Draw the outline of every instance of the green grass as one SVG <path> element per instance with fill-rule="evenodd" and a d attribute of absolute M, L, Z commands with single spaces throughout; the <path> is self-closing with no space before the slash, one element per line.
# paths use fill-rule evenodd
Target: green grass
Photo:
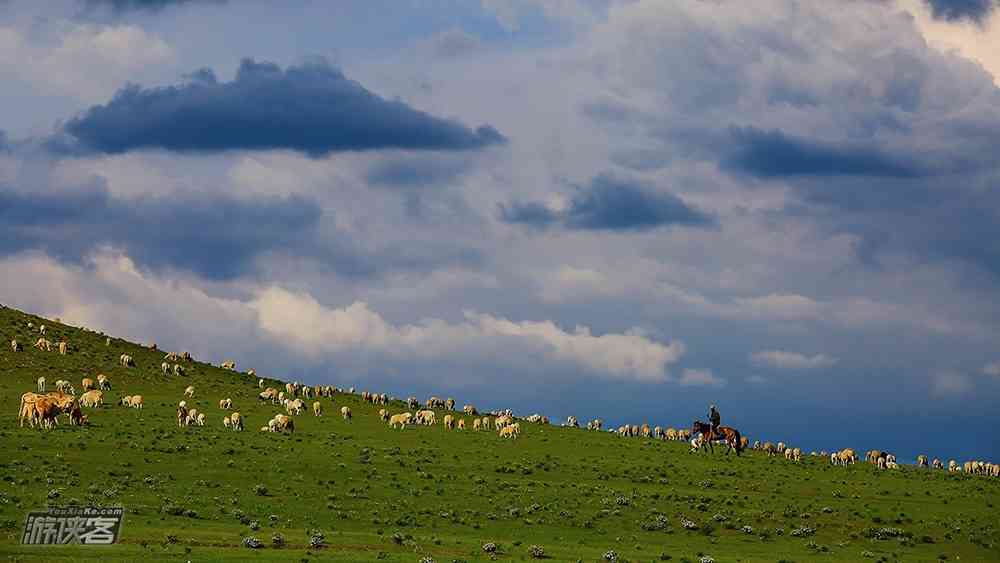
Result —
<path fill-rule="evenodd" d="M 880 473 L 867 464 L 836 469 L 820 458 L 808 458 L 800 464 L 754 454 L 742 458 L 689 454 L 686 445 L 525 423 L 523 436 L 515 442 L 501 441 L 493 432 L 449 432 L 439 425 L 391 431 L 357 395 L 321 399 L 327 416 L 298 416 L 294 436 L 257 432 L 277 410 L 257 402 L 256 380 L 197 362 L 180 378 L 159 375 L 163 354 L 118 339 L 105 347 L 105 336 L 0 308 L 0 465 L 0 556 L 9 561 L 139 560 L 222 561 L 417 561 L 428 555 L 438 562 L 489 560 L 481 546 L 494 541 L 500 560 L 527 560 L 530 545 L 542 545 L 549 560 L 594 562 L 613 549 L 621 561 L 698 561 L 701 553 L 720 561 L 938 561 L 1000 561 L 1000 484 L 997 480 L 910 468 Z M 25 513 L 51 505 L 124 505 L 122 543 L 112 546 L 25 547 L 18 544 Z M 107 373 L 113 384 L 108 407 L 85 410 L 93 423 L 86 428 L 61 425 L 49 432 L 15 426 L 19 394 L 34 389 L 36 377 L 71 380 L 78 389 L 81 377 Z M 187 402 L 210 416 L 206 428 L 177 428 L 174 407 L 188 384 L 196 386 L 196 398 Z M 50 341 L 65 337 L 72 345 L 69 356 L 29 348 L 37 337 L 25 328 L 28 321 L 47 324 Z M 217 401 L 228 396 L 248 419 L 246 433 L 225 431 Z M 146 398 L 143 412 L 116 406 L 118 396 L 139 393 Z M 903 529 L 903 539 L 872 539 L 870 531 L 885 527 Z M 309 549 L 309 529 L 323 531 L 327 547 Z M 256 551 L 241 547 L 242 536 L 257 536 L 266 546 Z M 125 370 L 116 364 L 123 351 L 134 355 L 138 367 Z M 341 405 L 351 406 L 355 419 L 348 423 L 338 416 Z M 8 345 L 12 335 L 26 348 L 15 355 Z M 285 536 L 285 547 L 271 547 L 274 533 Z M 683 528 L 684 518 L 697 523 L 697 531 Z M 792 535 L 805 527 L 816 531 L 807 535 Z M 389 407 L 393 413 L 405 410 L 399 402 Z M 476 402 L 476 397 L 458 397 L 459 403 Z M 252 532 L 248 522 L 259 521 L 260 529 Z"/>

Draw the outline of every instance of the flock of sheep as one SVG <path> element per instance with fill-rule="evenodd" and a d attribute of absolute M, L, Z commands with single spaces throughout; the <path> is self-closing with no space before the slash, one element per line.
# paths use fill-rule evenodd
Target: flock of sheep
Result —
<path fill-rule="evenodd" d="M 78 397 L 70 381 L 55 381 L 55 392 L 46 392 L 46 379 L 38 377 L 36 391 L 22 394 L 18 416 L 19 425 L 50 429 L 54 427 L 60 414 L 68 415 L 71 425 L 83 425 L 89 422 L 80 407 L 95 408 L 104 405 L 104 393 L 111 391 L 111 383 L 105 374 L 97 374 L 96 380 L 86 377 L 81 380 L 82 394 Z M 472 421 L 457 414 L 455 400 L 430 397 L 422 406 L 414 396 L 405 400 L 408 411 L 393 413 L 386 407 L 378 411 L 379 418 L 391 428 L 401 430 L 411 426 L 434 426 L 437 422 L 436 409 L 450 411 L 440 419 L 445 430 L 496 431 L 501 438 L 517 439 L 521 434 L 521 425 L 510 410 L 494 411 L 482 416 L 473 405 L 464 405 L 460 412 Z M 282 407 L 285 412 L 276 414 L 260 428 L 260 432 L 293 433 L 295 429 L 294 417 L 309 411 L 308 399 L 330 398 L 342 393 L 355 394 L 355 388 L 344 390 L 333 386 L 305 385 L 294 382 L 285 383 L 283 389 L 267 387 L 265 379 L 258 379 L 258 401 Z M 631 424 L 607 430 L 618 436 L 690 442 L 691 452 L 706 451 L 705 436 L 693 433 L 691 429 Z M 790 461 L 800 462 L 803 455 L 801 449 L 787 446 L 782 442 L 750 442 L 747 437 L 741 437 L 742 445 L 770 457 L 781 456 Z M 188 386 L 177 406 L 176 419 L 178 427 L 206 425 L 206 414 L 188 406 L 186 400 L 195 397 L 195 386 Z M 1000 478 L 1000 465 L 982 461 L 968 461 L 962 464 L 950 459 L 947 471 Z M 164 375 L 184 376 L 186 372 L 182 362 L 194 362 L 189 352 L 166 354 L 160 367 Z M 222 398 L 218 402 L 220 410 L 232 411 L 221 419 L 225 429 L 244 431 L 245 416 L 233 409 L 232 398 Z M 831 452 L 810 452 L 810 456 L 827 458 L 833 466 L 848 466 L 858 463 L 858 457 L 852 448 Z M 895 469 L 899 467 L 894 454 L 872 449 L 865 456 L 865 461 L 880 469 Z M 387 395 L 363 391 L 359 397 L 375 406 L 391 406 L 393 399 Z M 128 408 L 143 409 L 142 395 L 124 395 L 118 403 Z M 42 324 L 37 328 L 41 336 L 33 347 L 50 352 L 53 344 L 44 337 L 47 328 Z M 945 469 L 944 463 L 936 458 L 929 462 L 926 455 L 919 455 L 916 466 Z M 528 423 L 549 425 L 549 418 L 538 413 L 522 418 Z M 125 368 L 136 367 L 132 355 L 122 353 L 118 363 Z M 603 420 L 595 419 L 585 425 L 589 431 L 603 431 Z M 314 400 L 311 405 L 313 416 L 324 416 L 323 403 Z M 346 405 L 339 410 L 344 421 L 352 420 L 352 410 Z M 563 426 L 580 428 L 577 417 L 569 416 Z M 235 371 L 237 362 L 229 359 L 221 364 L 222 368 Z M 58 344 L 59 353 L 65 355 L 70 345 L 63 339 Z M 24 350 L 15 339 L 10 342 L 14 353 Z M 254 378 L 257 374 L 251 368 L 246 374 Z M 106 338 L 106 345 L 111 346 L 111 338 Z M 149 349 L 157 350 L 154 343 Z"/>

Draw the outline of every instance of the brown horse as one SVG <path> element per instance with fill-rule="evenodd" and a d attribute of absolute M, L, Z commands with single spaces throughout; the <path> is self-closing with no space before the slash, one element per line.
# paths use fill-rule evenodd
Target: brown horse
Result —
<path fill-rule="evenodd" d="M 692 427 L 692 434 L 702 433 L 710 451 L 714 452 L 713 440 L 724 439 L 729 447 L 726 452 L 727 456 L 730 451 L 735 451 L 738 457 L 742 451 L 741 435 L 738 430 L 727 426 L 719 426 L 716 432 L 713 432 L 711 425 L 697 420 L 694 420 Z"/>

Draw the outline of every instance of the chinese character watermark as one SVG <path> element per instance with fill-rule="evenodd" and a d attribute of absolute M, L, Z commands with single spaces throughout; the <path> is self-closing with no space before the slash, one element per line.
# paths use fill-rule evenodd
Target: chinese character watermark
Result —
<path fill-rule="evenodd" d="M 52 508 L 45 512 L 30 512 L 26 518 L 22 544 L 39 545 L 77 544 L 92 545 L 108 545 L 116 542 L 120 532 L 124 508 L 76 507 L 65 507 L 63 508 Z"/>

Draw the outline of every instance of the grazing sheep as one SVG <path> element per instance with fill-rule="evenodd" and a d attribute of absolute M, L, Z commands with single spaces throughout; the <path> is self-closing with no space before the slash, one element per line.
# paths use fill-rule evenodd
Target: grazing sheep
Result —
<path fill-rule="evenodd" d="M 793 450 L 787 447 L 784 451 L 784 456 L 786 460 L 791 461 L 793 458 Z"/>
<path fill-rule="evenodd" d="M 131 402 L 132 396 L 126 396 L 128 395 L 124 396 L 120 399 L 120 405 L 123 406 L 127 407 L 131 407 Z"/>
<path fill-rule="evenodd" d="M 46 389 L 46 380 L 44 376 L 38 378 L 36 382 L 37 386 L 37 391 L 41 393 L 44 393 Z"/>
<path fill-rule="evenodd" d="M 173 367 L 173 372 L 175 376 L 181 376 L 185 375 L 185 371 L 183 367 L 182 366 L 178 364 L 174 364 Z"/>
<path fill-rule="evenodd" d="M 144 402 L 143 400 L 143 396 L 139 395 L 133 395 L 131 398 L 131 407 L 137 409 L 143 409 Z"/>
<path fill-rule="evenodd" d="M 111 391 L 111 385 L 109 380 L 106 375 L 102 374 L 98 374 L 97 379 L 99 389 L 105 391 Z"/>
<path fill-rule="evenodd" d="M 453 416 L 449 414 L 444 416 L 443 423 L 445 428 L 449 430 L 453 430 L 455 426 L 455 420 Z"/>
<path fill-rule="evenodd" d="M 181 400 L 178 406 L 182 408 L 187 408 L 187 404 L 186 400 Z"/>
<path fill-rule="evenodd" d="M 322 416 L 323 412 L 322 405 L 319 401 L 317 401 L 313 403 L 313 411 L 315 416 L 318 417 Z"/>
<path fill-rule="evenodd" d="M 938 469 L 942 469 L 945 467 L 944 466 L 941 460 L 937 458 L 934 458 L 931 464 L 933 468 Z"/>
<path fill-rule="evenodd" d="M 279 394 L 276 388 L 269 387 L 257 395 L 260 402 L 271 402 L 272 404 L 276 404 L 279 402 L 278 397 Z"/>
<path fill-rule="evenodd" d="M 378 415 L 379 413 L 379 416 L 380 420 L 384 422 L 389 420 L 390 416 L 389 411 L 386 409 L 380 409 Z"/>
<path fill-rule="evenodd" d="M 44 325 L 40 325 L 39 330 L 40 334 L 44 335 L 46 332 L 46 326 Z"/>
<path fill-rule="evenodd" d="M 12 351 L 16 353 L 17 352 L 21 351 L 22 347 L 21 346 L 17 341 L 16 339 L 12 339 L 11 341 L 11 345 Z"/>
<path fill-rule="evenodd" d="M 668 427 L 665 432 L 667 440 L 671 440 L 674 441 L 678 439 L 678 434 L 676 429 L 672 427 Z"/>
<path fill-rule="evenodd" d="M 518 437 L 519 433 L 515 428 L 513 424 L 499 429 L 499 438 L 508 438 L 515 439 Z"/>
<path fill-rule="evenodd" d="M 849 448 L 846 448 L 837 453 L 838 459 L 840 464 L 845 466 L 857 463 L 857 457 L 853 449 Z"/>
<path fill-rule="evenodd" d="M 286 413 L 296 415 L 301 415 L 305 408 L 305 402 L 301 399 L 297 399 L 291 400 L 286 404 Z"/>
<path fill-rule="evenodd" d="M 407 398 L 407 404 L 408 408 L 413 409 L 418 409 L 419 407 L 419 403 L 416 397 L 411 397 L 413 396 Z"/>
<path fill-rule="evenodd" d="M 244 431 L 244 419 L 239 412 L 234 412 L 230 416 L 231 424 L 233 431 Z"/>
<path fill-rule="evenodd" d="M 221 368 L 231 370 L 235 370 L 236 366 L 236 362 L 233 360 L 227 360 L 221 364 Z"/>
<path fill-rule="evenodd" d="M 39 338 L 35 343 L 34 347 L 45 351 L 51 351 L 51 342 L 44 338 Z"/>
<path fill-rule="evenodd" d="M 471 416 L 478 416 L 478 412 L 476 408 L 472 405 L 467 404 L 463 406 L 463 412 L 468 415 Z"/>
<path fill-rule="evenodd" d="M 103 405 L 103 392 L 99 390 L 91 390 L 82 394 L 79 399 L 80 405 L 87 407 L 97 407 Z"/>
<path fill-rule="evenodd" d="M 281 432 L 294 433 L 294 421 L 288 416 L 282 414 L 278 414 L 274 416 L 275 426 L 275 430 Z"/>
<path fill-rule="evenodd" d="M 161 370 L 163 375 L 168 375 L 170 371 L 170 366 L 167 362 L 163 362 L 161 365 Z"/>
<path fill-rule="evenodd" d="M 457 424 L 457 429 L 460 430 L 465 430 L 466 428 L 466 424 L 465 419 L 458 419 Z"/>
<path fill-rule="evenodd" d="M 131 355 L 125 354 L 120 355 L 120 365 L 123 367 L 134 367 L 135 365 L 134 359 Z"/>
<path fill-rule="evenodd" d="M 263 389 L 263 388 L 265 384 L 265 380 L 263 379 L 259 379 L 258 382 L 258 388 Z"/>
<path fill-rule="evenodd" d="M 430 426 L 434 425 L 436 421 L 436 414 L 431 410 L 421 410 L 416 413 L 416 423 L 425 425 Z"/>
<path fill-rule="evenodd" d="M 777 450 L 774 444 L 768 441 L 763 444 L 761 450 L 769 457 L 776 456 Z"/>
<path fill-rule="evenodd" d="M 94 380 L 90 378 L 83 378 L 81 382 L 83 391 L 86 392 L 95 389 L 96 387 Z"/>
<path fill-rule="evenodd" d="M 341 410 L 341 412 L 342 416 L 345 421 L 350 421 L 352 417 L 352 413 L 351 409 L 347 406 L 343 406 Z"/>
<path fill-rule="evenodd" d="M 482 428 L 482 423 L 481 419 L 477 418 L 476 418 L 474 419 L 473 420 L 473 430 L 476 431 L 480 431 Z"/>
<path fill-rule="evenodd" d="M 188 425 L 189 418 L 189 414 L 186 408 L 182 406 L 178 406 L 176 410 L 176 418 L 178 427 L 183 427 Z"/>
<path fill-rule="evenodd" d="M 452 398 L 448 398 L 445 403 L 445 408 L 448 410 L 454 410 L 455 404 L 455 400 Z"/>
<path fill-rule="evenodd" d="M 802 452 L 800 448 L 795 448 L 791 451 L 793 451 L 793 458 L 792 456 L 793 461 L 800 462 L 802 456 Z"/>
<path fill-rule="evenodd" d="M 699 434 L 691 439 L 691 448 L 687 453 L 694 453 L 701 449 L 705 445 L 705 441 L 702 438 L 701 434 Z"/>
<path fill-rule="evenodd" d="M 928 467 L 928 459 L 926 455 L 921 454 L 917 456 L 917 466 L 920 467 Z"/>
<path fill-rule="evenodd" d="M 389 418 L 389 424 L 390 428 L 394 428 L 398 425 L 399 429 L 403 429 L 406 425 L 410 424 L 413 417 L 411 413 L 406 412 L 400 414 L 394 415 Z"/>
<path fill-rule="evenodd" d="M 255 377 L 256 377 L 256 373 L 255 369 L 252 368 L 247 371 L 247 376 L 252 378 Z"/>
<path fill-rule="evenodd" d="M 198 426 L 205 426 L 205 423 L 206 417 L 205 413 L 198 413 L 196 421 Z"/>
<path fill-rule="evenodd" d="M 58 345 L 58 350 L 60 355 L 66 355 L 68 350 L 68 343 L 65 341 L 60 341 Z"/>
<path fill-rule="evenodd" d="M 178 354 L 174 352 L 170 352 L 165 355 L 164 360 L 168 362 L 176 362 L 180 360 L 180 358 Z"/>
<path fill-rule="evenodd" d="M 185 388 L 184 393 L 185 397 L 193 398 L 195 393 L 195 387 L 190 385 Z"/>
<path fill-rule="evenodd" d="M 219 404 L 219 408 L 221 409 L 228 410 L 232 408 L 232 402 L 231 398 L 226 398 L 224 399 L 220 399 Z"/>
<path fill-rule="evenodd" d="M 185 351 L 186 352 L 182 352 L 181 357 L 181 359 L 187 362 L 193 362 L 193 358 L 191 354 L 190 353 Z"/>
<path fill-rule="evenodd" d="M 231 420 L 229 415 L 227 415 L 223 417 L 223 422 L 224 428 L 229 429 L 231 428 Z"/>

